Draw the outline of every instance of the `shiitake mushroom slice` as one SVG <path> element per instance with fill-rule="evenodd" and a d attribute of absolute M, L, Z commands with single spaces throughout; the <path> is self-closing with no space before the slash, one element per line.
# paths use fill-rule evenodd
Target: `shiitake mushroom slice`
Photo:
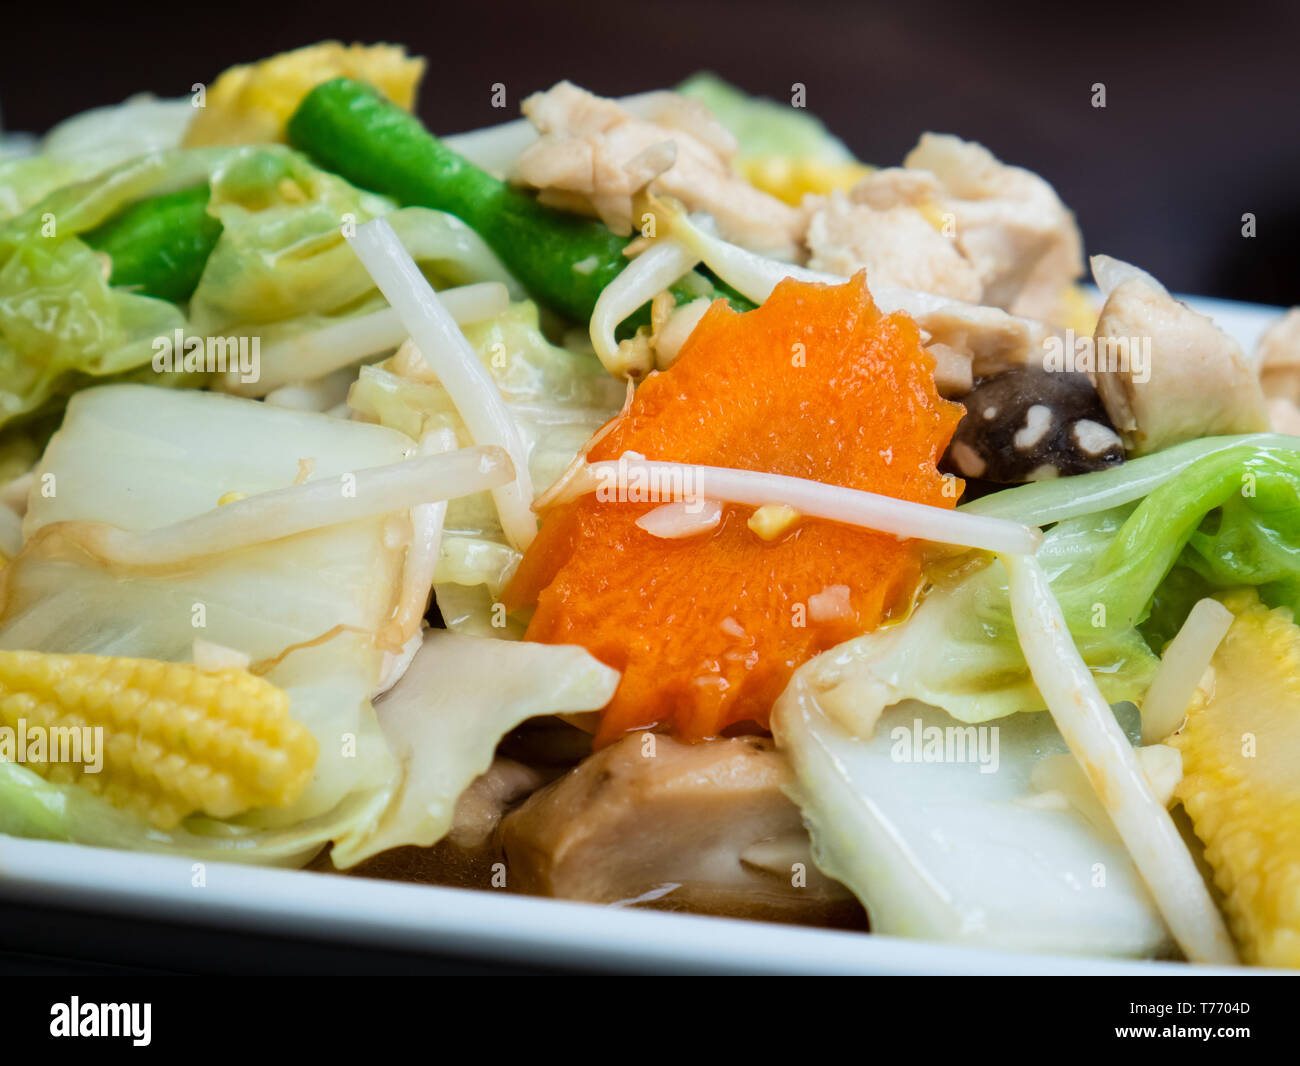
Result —
<path fill-rule="evenodd" d="M 1022 367 L 981 380 L 959 401 L 967 408 L 944 457 L 944 469 L 966 478 L 1006 485 L 1101 470 L 1124 462 L 1124 449 L 1089 378 L 1083 373 L 1052 372 L 1038 367 Z"/>

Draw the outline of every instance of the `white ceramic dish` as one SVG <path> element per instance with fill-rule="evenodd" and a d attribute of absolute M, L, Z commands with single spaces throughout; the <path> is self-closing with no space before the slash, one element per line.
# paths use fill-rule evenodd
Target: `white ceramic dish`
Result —
<path fill-rule="evenodd" d="M 1186 973 L 1192 969 L 1183 965 L 1032 956 L 971 950 L 888 937 L 519 897 L 503 891 L 454 889 L 320 874 L 209 863 L 202 868 L 204 887 L 195 887 L 196 871 L 187 859 L 0 837 L 0 898 L 234 929 L 541 966 L 596 968 L 644 973 L 923 974 L 1037 973 L 1041 974 Z"/>
<path fill-rule="evenodd" d="M 1233 972 L 1173 963 L 1131 962 L 991 952 L 896 938 L 528 898 L 502 891 L 454 889 L 216 863 L 204 864 L 201 880 L 190 860 L 0 836 L 0 899 L 123 914 L 207 926 L 529 965 L 660 973 L 1081 974 L 1184 975 Z M 1211 315 L 1251 353 L 1260 333 L 1281 313 L 1280 309 L 1233 302 L 1190 298 L 1190 304 Z"/>

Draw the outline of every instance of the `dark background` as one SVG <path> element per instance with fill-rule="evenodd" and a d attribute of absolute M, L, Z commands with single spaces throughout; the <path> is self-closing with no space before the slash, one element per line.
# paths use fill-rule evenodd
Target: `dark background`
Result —
<path fill-rule="evenodd" d="M 1300 234 L 1300 2 L 1185 4 L 1046 3 L 1005 8 L 950 2 L 849 3 L 838 0 L 758 0 L 747 4 L 692 0 L 628 3 L 559 0 L 531 5 L 505 0 L 448 4 L 324 0 L 296 7 L 283 2 L 173 3 L 163 6 L 104 3 L 81 12 L 65 4 L 22 4 L 0 16 L 0 103 L 6 127 L 39 131 L 71 113 L 146 89 L 165 95 L 187 94 L 195 81 L 210 82 L 226 66 L 326 38 L 400 42 L 431 60 L 421 95 L 421 115 L 436 132 L 453 132 L 516 117 L 520 98 L 565 77 L 599 93 L 615 95 L 673 84 L 698 69 L 712 69 L 753 92 L 788 100 L 792 82 L 805 83 L 808 103 L 866 162 L 896 164 L 923 129 L 956 132 L 1048 177 L 1078 215 L 1088 248 L 1137 261 L 1176 290 L 1278 304 L 1300 303 L 1296 247 Z M 491 85 L 506 84 L 510 110 L 490 107 Z M 1106 109 L 1090 106 L 1095 82 L 1106 85 Z M 1241 215 L 1256 215 L 1257 237 L 1243 238 Z"/>

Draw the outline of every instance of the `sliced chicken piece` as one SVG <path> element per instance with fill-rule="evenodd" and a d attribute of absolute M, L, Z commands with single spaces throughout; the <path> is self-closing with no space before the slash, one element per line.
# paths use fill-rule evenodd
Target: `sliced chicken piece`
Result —
<path fill-rule="evenodd" d="M 1094 358 L 1098 393 L 1130 456 L 1144 455 L 1202 436 L 1262 431 L 1269 428 L 1268 413 L 1255 371 L 1235 341 L 1217 328 L 1212 319 L 1179 302 L 1151 276 L 1105 256 L 1092 259 L 1099 286 L 1107 296 L 1094 335 Z"/>
<path fill-rule="evenodd" d="M 926 171 L 906 169 L 902 166 L 877 169 L 861 179 L 850 190 L 850 198 L 855 202 L 880 210 L 903 206 L 920 210 L 935 211 L 947 195 L 943 185 L 935 174 Z"/>
<path fill-rule="evenodd" d="M 688 134 L 695 140 L 709 148 L 720 158 L 729 163 L 737 155 L 739 148 L 737 140 L 730 130 L 715 117 L 710 109 L 700 101 L 670 90 L 647 92 L 634 112 L 637 116 L 657 125 Z"/>
<path fill-rule="evenodd" d="M 1276 396 L 1268 398 L 1267 405 L 1269 420 L 1271 429 L 1276 432 L 1300 437 L 1300 406 L 1293 400 L 1283 397 Z"/>
<path fill-rule="evenodd" d="M 1293 308 L 1274 323 L 1261 337 L 1255 353 L 1255 364 L 1258 370 L 1262 389 L 1266 397 L 1271 428 L 1278 432 L 1300 436 L 1300 308 Z"/>
<path fill-rule="evenodd" d="M 1060 323 L 1066 314 L 1065 297 L 1072 282 L 1082 273 L 1082 240 L 1074 218 L 1047 181 L 1026 169 L 1005 165 L 981 145 L 951 135 L 926 133 L 905 159 L 903 168 L 884 169 L 864 178 L 850 193 L 853 201 L 879 209 L 901 206 L 942 216 L 951 215 L 955 245 L 976 272 L 982 284 L 982 301 L 1025 317 Z"/>
<path fill-rule="evenodd" d="M 942 203 L 955 217 L 957 243 L 979 272 L 984 283 L 984 301 L 1028 317 L 1056 320 L 1065 289 L 1083 273 L 1082 239 L 1073 215 L 1064 205 L 1048 181 L 1030 171 L 1002 163 L 984 146 L 949 135 L 926 133 L 904 161 L 905 168 L 932 172 L 949 193 Z"/>
<path fill-rule="evenodd" d="M 497 886 L 505 873 L 496 830 L 507 810 L 554 777 L 546 768 L 527 765 L 513 759 L 497 756 L 487 770 L 473 781 L 457 800 L 452 826 L 447 835 L 431 847 L 404 846 L 387 850 L 343 872 L 347 875 L 462 887 L 485 888 Z M 334 872 L 333 864 L 324 853 L 311 864 L 311 869 Z"/>
<path fill-rule="evenodd" d="M 1255 362 L 1260 374 L 1261 386 L 1268 399 L 1283 399 L 1295 404 L 1300 403 L 1300 308 L 1293 308 L 1276 321 L 1261 337 L 1255 353 Z"/>
<path fill-rule="evenodd" d="M 859 906 L 844 888 L 815 870 L 799 811 L 781 790 L 792 780 L 788 765 L 767 738 L 743 737 L 689 745 L 659 735 L 633 734 L 598 752 L 505 817 L 501 833 L 511 887 L 532 894 L 604 903 L 629 903 L 743 917 L 855 926 L 865 921 Z"/>
<path fill-rule="evenodd" d="M 545 783 L 546 778 L 541 771 L 508 758 L 496 757 L 487 771 L 477 777 L 457 800 L 452 825 L 446 838 L 453 844 L 466 851 L 485 847 L 491 840 L 506 812 L 510 807 Z"/>
<path fill-rule="evenodd" d="M 818 200 L 813 206 L 805 241 L 810 252 L 809 266 L 816 270 L 850 276 L 865 266 L 869 281 L 895 285 L 973 303 L 980 301 L 983 287 L 979 276 L 972 264 L 914 208 L 894 207 L 882 210 L 851 202 L 841 192 Z"/>
<path fill-rule="evenodd" d="M 757 252 L 793 261 L 802 252 L 799 240 L 804 224 L 803 212 L 755 188 L 733 173 L 730 162 L 737 148 L 734 138 L 700 103 L 681 98 L 654 107 L 655 122 L 637 117 L 614 101 L 598 97 L 565 81 L 525 99 L 521 109 L 540 133 L 539 139 L 521 153 L 512 176 L 516 181 L 540 190 L 540 199 L 555 206 L 599 216 L 616 234 L 627 235 L 640 225 L 633 215 L 633 197 L 649 186 L 655 193 L 675 197 L 690 210 L 712 214 L 722 237 Z"/>
<path fill-rule="evenodd" d="M 1013 315 L 999 308 L 951 300 L 941 296 L 883 284 L 872 284 L 871 289 L 877 305 L 886 311 L 901 311 L 912 317 L 921 329 L 923 342 L 935 357 L 940 369 L 959 358 L 968 364 L 961 377 L 988 377 L 1015 367 L 1042 365 L 1047 339 L 1055 333 L 1046 323 Z"/>
<path fill-rule="evenodd" d="M 971 356 L 942 343 L 934 342 L 926 345 L 926 349 L 935 360 L 935 369 L 934 376 L 936 387 L 940 394 L 946 398 L 954 398 L 964 396 L 974 387 L 973 360 Z"/>

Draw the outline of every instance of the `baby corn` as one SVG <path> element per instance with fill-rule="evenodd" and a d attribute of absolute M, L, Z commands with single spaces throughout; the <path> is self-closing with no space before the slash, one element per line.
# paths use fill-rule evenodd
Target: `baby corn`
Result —
<path fill-rule="evenodd" d="M 1185 776 L 1176 793 L 1191 818 L 1198 837 L 1206 844 L 1205 857 L 1224 896 L 1226 912 L 1246 962 L 1283 967 L 1300 967 L 1300 751 L 1300 631 L 1286 610 L 1268 610 L 1253 592 L 1233 594 L 1226 602 L 1237 616 L 1214 657 L 1212 696 L 1193 705 L 1183 730 L 1167 741 L 1182 752 Z"/>
<path fill-rule="evenodd" d="M 166 830 L 197 810 L 215 818 L 227 818 L 254 807 L 288 805 L 301 794 L 311 777 L 318 753 L 316 739 L 290 715 L 287 693 L 241 668 L 206 673 L 191 664 L 80 654 L 66 655 L 4 650 L 0 654 L 0 725 L 46 737 L 67 735 L 66 730 L 100 729 L 102 764 L 95 773 L 83 762 L 42 759 L 27 759 L 28 768 L 57 783 L 76 784 Z"/>
<path fill-rule="evenodd" d="M 810 194 L 824 195 L 836 190 L 847 190 L 874 168 L 851 161 L 832 163 L 810 157 L 771 155 L 763 155 L 737 161 L 737 169 L 749 183 L 793 206 L 799 206 L 804 196 Z"/>

